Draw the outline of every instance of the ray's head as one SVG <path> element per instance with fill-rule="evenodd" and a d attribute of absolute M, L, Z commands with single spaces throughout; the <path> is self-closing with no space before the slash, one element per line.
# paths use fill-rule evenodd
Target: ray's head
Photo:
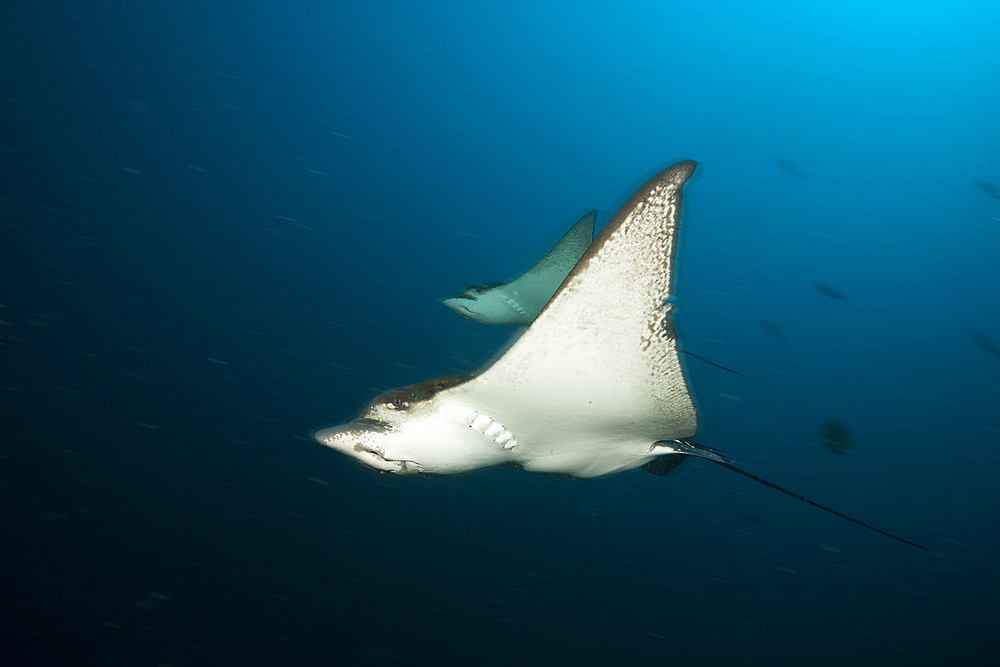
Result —
<path fill-rule="evenodd" d="M 372 401 L 358 417 L 346 424 L 317 430 L 311 435 L 321 444 L 340 452 L 377 471 L 396 474 L 445 473 L 451 462 L 442 441 L 448 435 L 442 432 L 442 424 L 447 425 L 450 420 L 442 419 L 440 404 L 434 400 L 439 392 L 464 382 L 470 376 L 454 376 L 420 383 L 385 392 Z M 456 427 L 461 425 L 454 419 Z"/>
<path fill-rule="evenodd" d="M 494 282 L 483 285 L 476 284 L 469 287 L 457 296 L 444 299 L 443 304 L 464 318 L 489 324 L 494 323 L 491 311 L 497 308 L 491 295 L 495 289 L 505 283 Z"/>
<path fill-rule="evenodd" d="M 479 315 L 477 308 L 477 304 L 479 293 L 474 291 L 478 286 L 472 286 L 460 295 L 444 299 L 443 304 L 450 309 L 462 317 L 475 321 Z"/>
<path fill-rule="evenodd" d="M 529 324 L 538 313 L 537 309 L 533 310 L 527 308 L 520 302 L 523 297 L 512 283 L 491 283 L 487 285 L 474 285 L 465 290 L 461 295 L 443 300 L 444 305 L 463 317 L 480 323 L 492 325 L 503 324 Z M 552 295 L 547 293 L 546 299 Z"/>

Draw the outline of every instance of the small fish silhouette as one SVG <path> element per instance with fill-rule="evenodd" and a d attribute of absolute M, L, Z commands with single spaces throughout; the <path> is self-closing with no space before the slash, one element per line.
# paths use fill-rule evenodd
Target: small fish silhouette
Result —
<path fill-rule="evenodd" d="M 776 338 L 785 338 L 785 337 L 779 326 L 772 322 L 763 320 L 757 320 L 764 332 Z"/>
<path fill-rule="evenodd" d="M 982 350 L 994 356 L 1000 357 L 1000 349 L 994 341 L 986 335 L 976 332 L 970 332 L 969 333 L 975 345 Z"/>
<path fill-rule="evenodd" d="M 859 444 L 852 436 L 849 429 L 845 423 L 834 419 L 827 419 L 820 428 L 819 433 L 819 437 L 820 441 L 828 451 L 840 455 L 846 455 L 851 451 L 857 448 Z"/>
<path fill-rule="evenodd" d="M 834 299 L 844 301 L 851 301 L 847 297 L 836 288 L 829 284 L 818 282 L 814 282 L 813 287 L 822 294 Z"/>
<path fill-rule="evenodd" d="M 1000 187 L 992 183 L 980 180 L 974 182 L 974 186 L 987 195 L 996 199 L 1000 199 Z"/>
<path fill-rule="evenodd" d="M 773 158 L 779 169 L 789 174 L 800 178 L 807 179 L 806 177 L 793 162 L 777 157 Z"/>

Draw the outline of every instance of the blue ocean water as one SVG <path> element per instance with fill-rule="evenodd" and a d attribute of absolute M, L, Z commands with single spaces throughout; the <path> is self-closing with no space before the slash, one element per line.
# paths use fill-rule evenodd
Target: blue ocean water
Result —
<path fill-rule="evenodd" d="M 1000 9 L 990 2 L 795 3 L 120 2 L 8 3 L 2 11 L 0 181 L 0 477 L 3 518 L 0 582 L 0 663 L 7 665 L 600 665 L 611 664 L 870 665 L 991 664 L 998 647 L 1000 400 L 1000 83 Z M 534 476 L 509 468 L 424 480 L 378 475 L 308 439 L 310 428 L 348 420 L 383 389 L 483 367 L 517 330 L 464 321 L 439 303 L 472 283 L 507 280 L 535 262 L 582 213 L 597 207 L 600 226 L 649 175 L 684 157 L 700 163 L 686 190 L 675 318 L 684 348 L 743 373 L 743 378 L 691 359 L 686 364 L 703 419 L 699 441 L 720 449 L 757 475 L 934 550 L 926 553 L 848 523 L 707 462 L 693 461 L 663 479 L 641 471 L 589 481 Z M 841 455 L 824 448 L 819 428 L 830 419 L 845 423 L 858 446 Z"/>

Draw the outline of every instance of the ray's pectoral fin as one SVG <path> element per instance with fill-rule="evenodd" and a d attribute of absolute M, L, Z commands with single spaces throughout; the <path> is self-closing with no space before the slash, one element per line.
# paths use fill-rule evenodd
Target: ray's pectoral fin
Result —
<path fill-rule="evenodd" d="M 792 497 L 883 535 L 923 550 L 931 549 L 878 528 L 800 495 L 739 468 L 734 461 L 723 456 L 713 449 L 689 440 L 673 440 L 654 443 L 654 449 L 668 449 L 671 453 L 647 463 L 643 468 L 658 475 L 664 475 L 674 469 L 685 456 L 675 456 L 679 454 L 704 458 Z M 668 462 L 660 464 L 665 458 Z M 676 458 L 677 462 L 669 461 Z"/>
<path fill-rule="evenodd" d="M 461 294 L 444 300 L 443 304 L 461 316 L 485 324 L 531 324 L 593 241 L 597 211 L 591 211 L 582 217 L 539 262 L 516 279 L 506 283 L 490 283 L 486 285 L 472 285 Z"/>

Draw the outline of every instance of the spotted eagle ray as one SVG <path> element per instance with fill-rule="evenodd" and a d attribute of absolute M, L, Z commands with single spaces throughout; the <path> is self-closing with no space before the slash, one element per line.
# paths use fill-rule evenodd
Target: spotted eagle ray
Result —
<path fill-rule="evenodd" d="M 597 211 L 591 211 L 582 217 L 539 262 L 519 277 L 509 282 L 470 286 L 461 295 L 443 300 L 444 305 L 465 318 L 485 324 L 530 324 L 537 316 L 593 241 Z"/>
<path fill-rule="evenodd" d="M 589 478 L 625 472 L 640 467 L 661 475 L 689 455 L 706 459 L 864 527 L 919 548 L 923 547 L 829 508 L 747 472 L 715 450 L 691 441 L 698 429 L 698 416 L 680 360 L 677 335 L 671 319 L 674 263 L 681 217 L 683 188 L 697 163 L 684 160 L 653 176 L 628 199 L 578 261 L 546 306 L 510 349 L 480 374 L 445 377 L 391 390 L 380 395 L 351 423 L 315 431 L 315 440 L 378 471 L 399 474 L 453 474 L 506 464 L 536 473 Z"/>

